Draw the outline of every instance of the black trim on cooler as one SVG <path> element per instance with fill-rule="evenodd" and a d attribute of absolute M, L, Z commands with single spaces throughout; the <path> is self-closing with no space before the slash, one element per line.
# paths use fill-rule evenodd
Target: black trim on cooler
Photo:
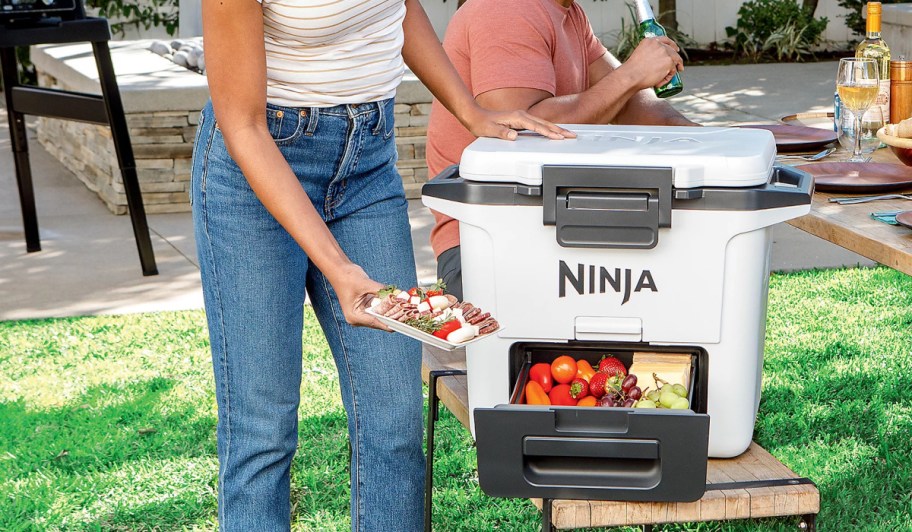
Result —
<path fill-rule="evenodd" d="M 813 177 L 799 168 L 775 164 L 767 184 L 750 187 L 709 187 L 672 190 L 672 210 L 752 211 L 810 204 L 814 188 Z M 459 176 L 458 166 L 453 165 L 422 187 L 422 195 L 466 204 L 542 206 L 542 187 L 516 183 L 467 181 Z"/>

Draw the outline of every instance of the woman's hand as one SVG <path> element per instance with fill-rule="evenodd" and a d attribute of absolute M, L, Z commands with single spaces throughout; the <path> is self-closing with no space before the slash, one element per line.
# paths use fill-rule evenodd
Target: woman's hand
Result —
<path fill-rule="evenodd" d="M 347 323 L 356 326 L 364 326 L 387 331 L 392 331 L 375 318 L 366 312 L 378 291 L 384 288 L 384 285 L 371 279 L 360 266 L 350 263 L 344 267 L 337 269 L 329 280 L 335 290 Z"/>
<path fill-rule="evenodd" d="M 517 130 L 526 129 L 540 134 L 551 139 L 557 140 L 576 137 L 575 133 L 545 120 L 535 117 L 524 111 L 490 111 L 476 105 L 473 114 L 464 124 L 469 131 L 477 137 L 490 137 L 508 140 L 515 140 L 518 134 Z"/>

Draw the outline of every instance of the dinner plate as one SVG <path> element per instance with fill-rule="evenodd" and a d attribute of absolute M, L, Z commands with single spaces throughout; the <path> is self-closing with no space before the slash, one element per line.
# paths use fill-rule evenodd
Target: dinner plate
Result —
<path fill-rule="evenodd" d="M 797 125 L 775 124 L 767 125 L 743 125 L 738 127 L 768 130 L 773 134 L 778 152 L 795 152 L 811 150 L 827 145 L 837 140 L 837 133 L 831 130 Z"/>
<path fill-rule="evenodd" d="M 900 213 L 896 215 L 896 222 L 901 225 L 906 227 L 912 229 L 912 210 L 906 211 Z"/>
<path fill-rule="evenodd" d="M 450 342 L 432 335 L 401 322 L 379 314 L 368 308 L 366 312 L 376 318 L 391 329 L 395 331 L 425 343 L 439 348 L 444 350 L 451 351 L 488 337 L 501 330 L 501 327 L 490 333 L 478 336 L 465 342 L 457 343 Z"/>
<path fill-rule="evenodd" d="M 815 189 L 824 192 L 838 192 L 853 193 L 876 192 L 898 190 L 912 187 L 912 168 L 901 165 L 885 163 L 831 162 L 800 165 L 800 169 L 813 175 L 815 179 Z"/>

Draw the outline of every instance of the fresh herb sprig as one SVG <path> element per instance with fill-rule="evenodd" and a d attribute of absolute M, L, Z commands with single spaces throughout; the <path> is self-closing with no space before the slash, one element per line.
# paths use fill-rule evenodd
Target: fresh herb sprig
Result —
<path fill-rule="evenodd" d="M 406 324 L 431 335 L 442 327 L 442 323 L 429 316 L 420 316 L 416 318 L 411 318 L 403 322 Z"/>

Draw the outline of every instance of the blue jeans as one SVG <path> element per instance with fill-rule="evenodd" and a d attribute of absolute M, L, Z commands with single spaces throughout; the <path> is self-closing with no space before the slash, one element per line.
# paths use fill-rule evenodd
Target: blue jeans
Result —
<path fill-rule="evenodd" d="M 331 284 L 255 196 L 239 168 L 228 153 L 210 104 L 202 112 L 193 158 L 191 198 L 213 362 L 218 410 L 219 520 L 222 531 L 269 531 L 290 529 L 289 470 L 296 449 L 299 398 L 302 370 L 303 307 L 306 288 L 337 365 L 351 444 L 351 530 L 364 531 L 420 530 L 423 522 L 422 394 L 420 345 L 406 336 L 347 325 Z M 268 129 L 316 208 L 348 257 L 378 281 L 408 288 L 417 283 L 405 196 L 396 164 L 392 100 L 365 104 L 301 109 L 267 106 Z"/>

